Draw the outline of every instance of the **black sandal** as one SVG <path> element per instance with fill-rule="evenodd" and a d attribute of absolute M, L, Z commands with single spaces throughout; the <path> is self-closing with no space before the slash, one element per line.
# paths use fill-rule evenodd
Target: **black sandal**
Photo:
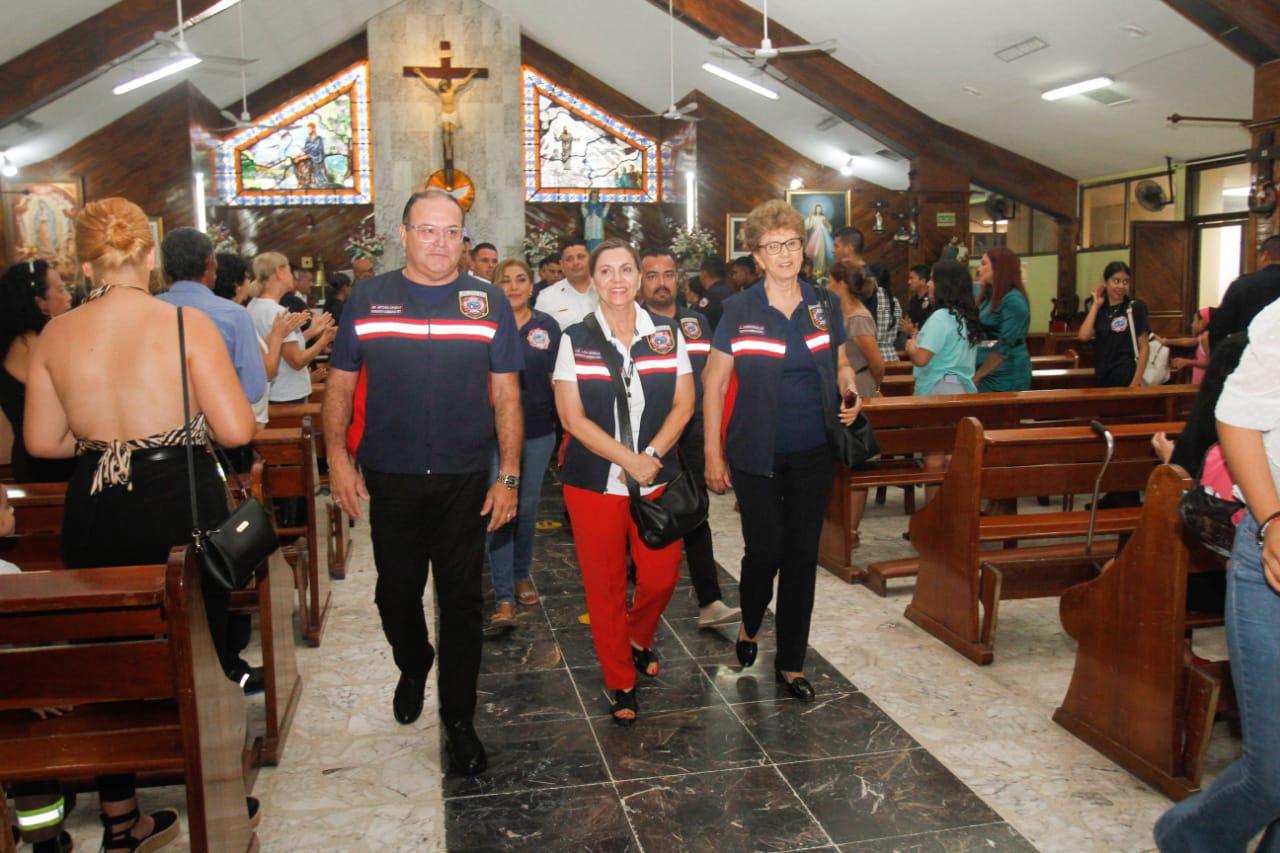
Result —
<path fill-rule="evenodd" d="M 634 665 L 638 672 L 648 677 L 656 677 L 660 671 L 660 662 L 657 653 L 651 648 L 647 649 L 637 648 L 633 646 L 631 652 Z"/>
<path fill-rule="evenodd" d="M 618 690 L 614 691 L 613 701 L 611 709 L 611 714 L 615 723 L 624 727 L 628 727 L 634 724 L 638 715 L 638 706 L 635 687 L 631 691 Z M 631 717 L 619 716 L 619 713 L 631 712 Z"/>
<path fill-rule="evenodd" d="M 128 813 L 113 817 L 104 814 L 99 816 L 104 826 L 103 850 L 126 850 L 132 853 L 150 853 L 163 847 L 176 837 L 179 827 L 177 810 L 172 809 L 163 809 L 150 815 L 154 822 L 154 827 L 150 834 L 142 838 L 136 838 L 131 835 L 131 830 L 141 816 L 136 807 Z M 114 830 L 113 826 L 125 825 L 123 830 Z"/>

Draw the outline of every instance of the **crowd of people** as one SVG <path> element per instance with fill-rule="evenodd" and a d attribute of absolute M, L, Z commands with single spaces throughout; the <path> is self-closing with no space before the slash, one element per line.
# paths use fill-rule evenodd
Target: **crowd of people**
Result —
<path fill-rule="evenodd" d="M 487 554 L 495 597 L 487 633 L 517 630 L 517 609 L 540 601 L 530 573 L 544 473 L 558 475 L 583 579 L 590 629 L 615 722 L 630 727 L 641 717 L 637 683 L 662 672 L 653 637 L 686 559 L 704 629 L 738 624 L 736 655 L 743 668 L 755 664 L 766 608 L 776 612 L 775 676 L 788 696 L 811 703 L 816 693 L 805 674 L 819 535 L 832 481 L 831 423 L 852 424 L 899 357 L 910 362 L 918 397 L 1030 390 L 1030 302 L 1017 255 L 1002 247 L 982 254 L 975 273 L 957 260 L 910 268 L 906 311 L 891 291 L 888 268 L 865 260 L 863 234 L 854 227 L 835 232 L 826 288 L 804 277 L 804 220 L 782 200 L 753 209 L 742 229 L 752 254 L 731 263 L 708 257 L 686 287 L 670 247 L 571 239 L 533 268 L 484 241 L 472 245 L 462 208 L 449 194 L 429 189 L 408 198 L 399 228 L 405 267 L 379 274 L 366 258 L 333 279 L 326 310 L 311 310 L 311 279 L 283 254 L 221 255 L 197 229 L 176 228 L 156 247 L 142 210 L 120 197 L 88 203 L 76 222 L 76 244 L 92 293 L 75 311 L 65 281 L 44 261 L 14 264 L 0 280 L 0 406 L 13 429 L 12 472 L 18 482 L 68 482 L 62 545 L 65 564 L 84 568 L 164 562 L 169 549 L 219 521 L 226 499 L 217 454 L 239 469 L 252 462 L 251 439 L 269 420 L 270 405 L 304 402 L 324 382 L 323 424 L 332 499 L 353 518 L 368 510 L 377 579 L 375 602 L 400 675 L 391 701 L 394 718 L 405 725 L 420 717 L 429 673 L 438 664 L 440 713 L 450 769 L 471 776 L 487 768 L 487 755 L 473 725 L 485 619 L 480 573 Z M 1108 264 L 1077 334 L 1093 345 L 1097 386 L 1142 385 L 1153 343 L 1196 350 L 1171 366 L 1193 368 L 1206 387 L 1181 439 L 1160 451 L 1199 475 L 1207 458 L 1220 459 L 1246 500 L 1228 582 L 1227 622 L 1233 674 L 1245 724 L 1246 754 L 1205 791 L 1173 808 L 1156 828 L 1161 850 L 1204 850 L 1228 823 L 1245 837 L 1265 827 L 1280 803 L 1275 739 L 1264 736 L 1280 664 L 1275 654 L 1280 562 L 1280 472 L 1280 393 L 1269 365 L 1280 324 L 1280 236 L 1261 244 L 1257 271 L 1235 282 L 1218 307 L 1198 312 L 1186 339 L 1152 336 L 1146 305 L 1131 296 L 1132 272 L 1122 261 Z M 735 493 L 744 544 L 737 609 L 723 602 L 707 520 L 663 548 L 646 545 L 631 508 L 634 500 L 656 501 L 682 475 L 704 490 Z M 157 849 L 177 832 L 176 812 L 139 813 L 133 775 L 99 777 L 106 849 Z M 210 632 L 225 675 L 249 692 L 262 689 L 263 672 L 243 661 L 250 621 L 229 611 L 227 593 L 205 586 Z M 56 782 L 15 787 L 20 815 L 62 802 Z M 205 518 L 189 518 L 185 444 L 200 447 L 193 473 Z M 67 849 L 58 824 L 27 833 L 38 851 Z M 421 598 L 431 575 L 441 627 L 433 647 Z M 159 253 L 171 286 L 154 299 L 147 285 Z M 867 500 L 864 491 L 852 502 L 855 534 Z M 928 453 L 924 467 L 941 471 L 947 458 Z"/>

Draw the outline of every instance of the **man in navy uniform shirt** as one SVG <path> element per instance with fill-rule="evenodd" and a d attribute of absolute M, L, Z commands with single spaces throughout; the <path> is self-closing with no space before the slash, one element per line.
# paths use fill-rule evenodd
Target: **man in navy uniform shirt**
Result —
<path fill-rule="evenodd" d="M 402 724 L 412 723 L 421 713 L 427 676 L 436 655 L 429 641 L 422 600 L 430 563 L 434 578 L 440 629 L 439 705 L 449 763 L 458 774 L 475 775 L 487 768 L 487 758 L 472 723 L 483 638 L 481 579 L 485 531 L 500 528 L 516 515 L 523 428 L 518 379 L 524 361 L 512 310 L 502 290 L 458 271 L 463 250 L 464 212 L 455 199 L 440 190 L 415 193 L 404 207 L 400 237 L 406 253 L 406 267 L 364 281 L 349 297 L 330 361 L 323 415 L 332 494 L 344 510 L 359 517 L 359 498 L 368 498 L 377 581 L 375 600 L 400 676 L 393 700 L 394 717 Z M 365 421 L 356 456 L 364 475 L 358 474 L 345 446 L 360 369 L 366 371 Z M 500 474 L 492 482 L 488 474 L 497 437 Z"/>

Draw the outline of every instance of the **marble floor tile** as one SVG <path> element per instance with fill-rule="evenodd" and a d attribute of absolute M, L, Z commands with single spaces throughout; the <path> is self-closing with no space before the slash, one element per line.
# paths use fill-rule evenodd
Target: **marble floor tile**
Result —
<path fill-rule="evenodd" d="M 862 842 L 855 842 L 839 846 L 841 853 L 1035 853 L 1036 849 L 1012 827 L 1004 822 L 979 826 L 958 828 Z"/>
<path fill-rule="evenodd" d="M 593 853 L 628 853 L 639 851 L 614 785 L 606 783 L 498 795 L 466 797 L 449 801 L 448 847 L 449 851 L 536 850 L 572 850 Z"/>
<path fill-rule="evenodd" d="M 830 839 L 774 767 L 756 767 L 744 769 L 666 777 L 618 783 L 618 792 L 646 851 L 713 850 L 723 853 L 796 850 L 828 845 Z"/>
<path fill-rule="evenodd" d="M 451 773 L 445 777 L 443 785 L 445 798 L 480 794 L 503 793 L 603 782 L 609 778 L 590 725 L 586 720 L 560 720 L 531 723 L 515 723 L 478 728 L 477 732 L 486 749 L 490 766 L 486 772 L 475 777 L 460 777 Z"/>
<path fill-rule="evenodd" d="M 923 748 L 887 753 L 780 765 L 780 770 L 836 843 L 872 840 L 885 837 L 1000 821 L 999 816 Z"/>
<path fill-rule="evenodd" d="M 689 655 L 697 659 L 722 661 L 726 663 L 736 662 L 735 645 L 741 625 L 735 624 L 713 628 L 698 628 L 697 618 L 665 618 L 666 622 L 683 643 Z M 773 649 L 775 645 L 774 627 L 772 614 L 767 613 L 755 638 L 760 650 Z"/>
<path fill-rule="evenodd" d="M 614 780 L 619 780 L 755 766 L 767 763 L 767 758 L 745 727 L 726 706 L 667 712 L 647 713 L 641 704 L 639 718 L 633 727 L 620 727 L 607 717 L 593 719 L 592 723 Z"/>
<path fill-rule="evenodd" d="M 730 704 L 787 698 L 786 688 L 777 682 L 774 671 L 775 650 L 760 648 L 756 662 L 749 668 L 743 668 L 735 659 L 730 663 L 699 661 L 717 688 Z M 833 694 L 857 692 L 858 688 L 820 655 L 811 651 L 805 658 L 805 676 L 812 684 L 819 698 Z"/>
<path fill-rule="evenodd" d="M 572 668 L 599 668 L 599 662 L 589 626 L 575 624 L 571 627 L 555 630 L 554 635 L 565 663 Z M 652 647 L 663 661 L 689 658 L 689 654 L 671 629 L 661 621 L 656 630 Z"/>
<path fill-rule="evenodd" d="M 488 674 L 481 675 L 478 680 L 475 725 L 482 726 L 510 723 L 531 723 L 546 720 L 580 718 L 584 716 L 581 703 L 568 670 L 561 668 L 546 671 Z"/>
<path fill-rule="evenodd" d="M 481 668 L 481 674 L 512 673 L 563 668 L 564 664 L 561 653 L 550 628 L 543 625 L 531 624 L 522 626 L 498 637 L 484 640 Z"/>
<path fill-rule="evenodd" d="M 687 659 L 662 660 L 659 675 L 655 677 L 637 675 L 638 703 L 643 714 L 697 708 L 726 704 L 697 662 Z M 606 689 L 598 667 L 585 667 L 572 672 L 577 691 L 589 713 L 594 716 L 610 714 L 612 697 Z"/>
<path fill-rule="evenodd" d="M 541 607 L 547 623 L 554 629 L 578 627 L 581 623 L 577 620 L 580 615 L 587 612 L 585 595 L 579 590 L 574 592 L 554 595 L 549 595 L 542 598 Z"/>
<path fill-rule="evenodd" d="M 849 694 L 825 694 L 810 705 L 790 698 L 735 705 L 733 710 L 764 749 L 769 758 L 776 763 L 821 758 L 831 758 L 908 749 L 919 745 L 863 694 Z"/>

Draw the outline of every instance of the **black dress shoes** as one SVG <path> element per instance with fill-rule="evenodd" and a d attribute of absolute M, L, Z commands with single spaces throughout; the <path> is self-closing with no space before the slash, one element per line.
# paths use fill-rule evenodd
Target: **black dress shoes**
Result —
<path fill-rule="evenodd" d="M 410 724 L 417 720 L 422 711 L 426 684 L 426 679 L 414 679 L 402 674 L 396 688 L 393 701 L 393 711 L 396 721 L 404 725 Z"/>
<path fill-rule="evenodd" d="M 735 648 L 737 658 L 739 662 L 744 668 L 752 666 L 756 660 L 758 649 L 758 643 L 755 641 L 751 641 L 739 639 L 736 643 Z"/>
<path fill-rule="evenodd" d="M 816 693 L 808 680 L 802 676 L 797 676 L 788 682 L 781 670 L 775 670 L 777 681 L 785 687 L 787 692 L 792 696 L 803 702 L 814 702 Z"/>
<path fill-rule="evenodd" d="M 459 775 L 474 776 L 487 770 L 487 757 L 484 748 L 475 731 L 473 724 L 469 720 L 443 724 L 445 739 L 445 752 L 451 769 Z"/>

